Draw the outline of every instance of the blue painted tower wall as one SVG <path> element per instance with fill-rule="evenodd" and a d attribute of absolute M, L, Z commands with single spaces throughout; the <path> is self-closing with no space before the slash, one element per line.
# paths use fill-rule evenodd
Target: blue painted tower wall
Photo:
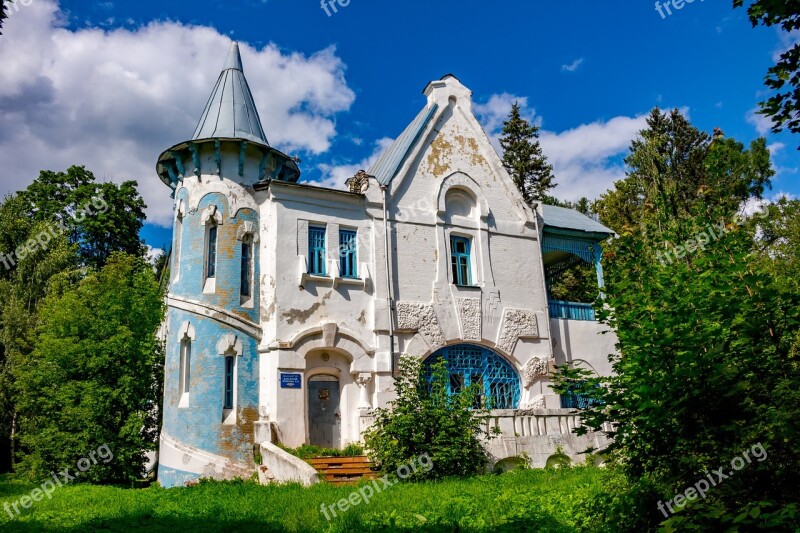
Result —
<path fill-rule="evenodd" d="M 253 465 L 253 423 L 258 420 L 258 390 L 259 376 L 258 339 L 218 320 L 189 311 L 170 307 L 167 314 L 167 326 L 163 430 L 165 434 L 184 445 L 227 458 L 239 464 Z M 240 283 L 242 244 L 236 237 L 244 222 L 251 222 L 257 233 L 259 226 L 259 215 L 250 209 L 241 210 L 231 218 L 226 195 L 211 192 L 201 199 L 196 209 L 190 208 L 188 190 L 180 189 L 176 195 L 176 201 L 182 201 L 186 208 L 180 233 L 180 244 L 173 247 L 181 251 L 178 261 L 179 275 L 171 286 L 170 295 L 225 310 L 255 323 L 259 321 L 259 291 L 258 282 L 260 275 L 258 244 L 253 245 L 253 268 L 252 307 L 241 306 Z M 236 424 L 223 424 L 225 356 L 219 353 L 218 342 L 229 333 L 241 340 L 242 354 L 237 360 Z M 216 273 L 216 291 L 212 294 L 203 294 L 205 238 L 206 227 L 202 220 L 203 213 L 209 205 L 215 205 L 224 219 L 218 230 Z M 190 322 L 195 332 L 191 358 L 189 403 L 187 407 L 179 407 L 180 389 L 181 325 Z M 196 474 L 159 466 L 159 481 L 167 487 L 183 484 L 186 480 L 200 477 Z"/>

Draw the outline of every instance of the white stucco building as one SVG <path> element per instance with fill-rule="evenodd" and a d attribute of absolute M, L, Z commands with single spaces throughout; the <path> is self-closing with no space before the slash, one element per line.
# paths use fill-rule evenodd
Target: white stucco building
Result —
<path fill-rule="evenodd" d="M 532 209 L 524 203 L 472 111 L 471 92 L 453 75 L 430 83 L 425 89 L 426 105 L 373 167 L 349 180 L 346 192 L 299 183 L 300 170 L 294 160 L 269 146 L 245 78 L 235 43 L 192 140 L 170 147 L 158 160 L 158 173 L 175 197 L 175 234 L 166 328 L 167 347 L 164 417 L 158 479 L 168 487 L 202 476 L 223 477 L 248 474 L 254 468 L 253 446 L 267 440 L 294 447 L 307 443 L 337 448 L 360 440 L 374 409 L 393 400 L 393 370 L 400 355 L 448 361 L 453 391 L 478 381 L 495 410 L 487 424 L 500 426 L 504 433 L 488 446 L 495 462 L 527 454 L 535 466 L 543 466 L 559 445 L 576 460 L 588 445 L 603 447 L 605 436 L 594 434 L 579 438 L 569 432 L 579 421 L 570 403 L 549 390 L 549 374 L 555 364 L 575 362 L 607 375 L 616 338 L 596 322 L 590 305 L 548 301 L 547 278 L 575 258 L 597 264 L 600 280 L 600 243 L 613 232 L 576 211 L 546 206 Z"/>

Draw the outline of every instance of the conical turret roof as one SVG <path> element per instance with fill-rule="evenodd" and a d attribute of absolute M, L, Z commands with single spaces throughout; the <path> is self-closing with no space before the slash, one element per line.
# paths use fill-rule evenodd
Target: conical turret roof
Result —
<path fill-rule="evenodd" d="M 238 43 L 233 41 L 226 62 L 192 138 L 194 140 L 217 138 L 230 139 L 243 139 L 269 146 L 248 84 L 244 74 Z"/>

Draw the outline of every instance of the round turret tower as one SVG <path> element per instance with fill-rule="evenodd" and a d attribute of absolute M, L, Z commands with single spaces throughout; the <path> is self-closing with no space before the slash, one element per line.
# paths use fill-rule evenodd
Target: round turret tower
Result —
<path fill-rule="evenodd" d="M 166 328 L 166 349 L 163 418 L 158 477 L 163 486 L 172 487 L 200 477 L 227 478 L 250 475 L 253 470 L 253 426 L 258 419 L 259 383 L 258 346 L 262 336 L 260 320 L 260 288 L 262 245 L 266 241 L 267 223 L 262 220 L 261 197 L 256 186 L 274 180 L 296 182 L 301 174 L 295 161 L 268 144 L 244 71 L 238 45 L 233 43 L 222 71 L 191 140 L 177 144 L 159 155 L 156 173 L 172 191 L 175 218 Z"/>

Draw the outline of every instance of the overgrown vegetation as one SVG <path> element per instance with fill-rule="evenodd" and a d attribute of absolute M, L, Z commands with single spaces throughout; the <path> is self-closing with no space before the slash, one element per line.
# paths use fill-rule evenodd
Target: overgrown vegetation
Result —
<path fill-rule="evenodd" d="M 75 165 L 64 172 L 43 171 L 26 189 L 3 199 L 0 205 L 0 365 L 0 472 L 15 467 L 34 477 L 71 465 L 102 444 L 108 445 L 121 462 L 115 471 L 96 469 L 97 480 L 124 480 L 140 472 L 142 452 L 153 447 L 157 423 L 150 420 L 161 397 L 160 363 L 164 354 L 152 337 L 160 321 L 161 299 L 152 269 L 143 262 L 145 248 L 139 238 L 146 207 L 133 182 L 99 184 L 91 172 Z"/>
<path fill-rule="evenodd" d="M 336 449 L 322 448 L 312 445 L 304 445 L 298 448 L 290 448 L 279 445 L 282 449 L 293 455 L 302 459 L 308 459 L 318 457 L 355 457 L 364 455 L 364 449 L 360 444 L 353 443 L 340 450 Z"/>
<path fill-rule="evenodd" d="M 82 532 L 100 531 L 151 532 L 198 531 L 337 532 L 392 531 L 440 531 L 508 532 L 533 531 L 556 533 L 576 531 L 580 502 L 604 492 L 604 473 L 601 469 L 580 467 L 560 469 L 515 471 L 500 475 L 480 476 L 465 480 L 450 480 L 434 483 L 415 483 L 395 485 L 376 495 L 368 504 L 363 503 L 327 521 L 319 508 L 349 497 L 359 486 L 337 487 L 325 484 L 305 488 L 298 485 L 262 486 L 247 482 L 214 483 L 206 482 L 194 487 L 164 490 L 156 487 L 138 490 L 84 485 L 60 488 L 50 501 L 44 500 L 12 522 L 8 514 L 2 511 L 3 503 L 13 502 L 33 489 L 34 485 L 0 478 L 0 529 L 20 532 L 50 530 Z"/>
<path fill-rule="evenodd" d="M 418 469 L 407 478 L 412 481 L 435 480 L 457 476 L 470 476 L 483 472 L 488 461 L 483 444 L 486 437 L 482 421 L 473 408 L 479 395 L 475 386 L 453 395 L 448 394 L 449 377 L 444 360 L 434 363 L 430 376 L 426 376 L 419 358 L 403 357 L 399 365 L 400 376 L 396 381 L 397 398 L 388 409 L 375 409 L 375 423 L 365 435 L 366 448 L 371 459 L 385 473 L 394 473 L 401 467 L 408 465 L 424 454 L 428 455 L 433 466 L 430 470 Z"/>
<path fill-rule="evenodd" d="M 606 297 L 599 318 L 618 332 L 620 354 L 611 358 L 616 375 L 603 381 L 579 369 L 562 369 L 559 392 L 571 389 L 597 401 L 585 414 L 585 429 L 615 423 L 609 452 L 624 475 L 587 508 L 593 530 L 638 531 L 656 527 L 723 530 L 738 527 L 794 530 L 798 524 L 791 507 L 800 500 L 800 459 L 795 450 L 800 436 L 800 343 L 800 286 L 796 259 L 800 242 L 787 243 L 785 239 L 797 237 L 797 210 L 784 205 L 782 222 L 773 208 L 770 217 L 739 218 L 744 203 L 759 198 L 773 173 L 763 138 L 752 143 L 748 149 L 717 131 L 713 139 L 697 130 L 677 111 L 666 114 L 654 110 L 627 160 L 631 172 L 596 204 L 604 222 L 622 233 L 606 250 Z M 769 455 L 767 461 L 751 463 L 671 516 L 658 507 L 722 466 L 727 474 L 731 460 L 760 443 Z M 768 226 L 769 241 L 756 238 Z"/>

